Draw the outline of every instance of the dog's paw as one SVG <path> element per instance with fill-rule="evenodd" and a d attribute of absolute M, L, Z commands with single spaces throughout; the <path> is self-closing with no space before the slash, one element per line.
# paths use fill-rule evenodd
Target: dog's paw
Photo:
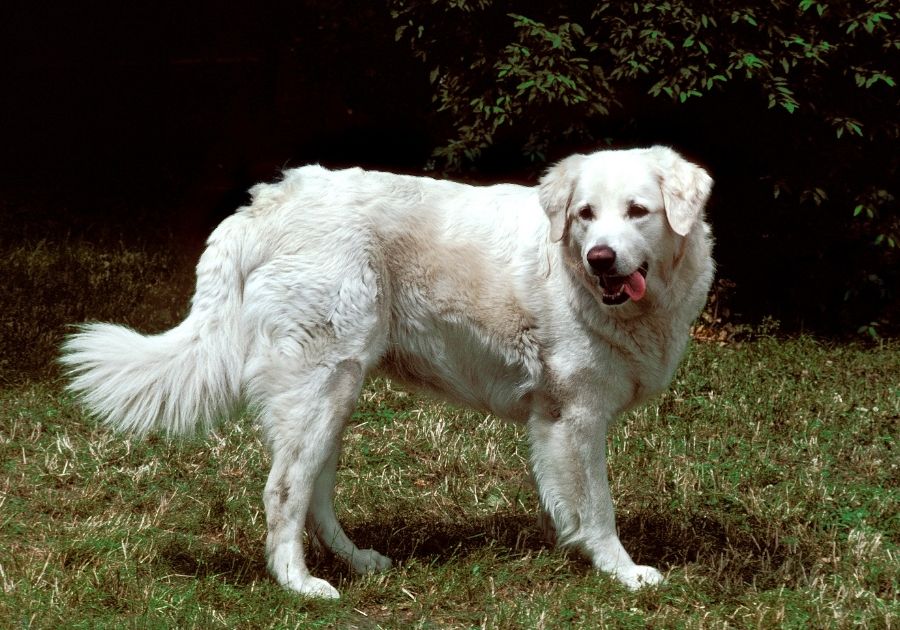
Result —
<path fill-rule="evenodd" d="M 301 579 L 294 579 L 284 584 L 285 587 L 307 597 L 311 597 L 323 599 L 338 599 L 340 596 L 339 592 L 326 581 L 321 579 L 310 576 L 306 576 Z"/>
<path fill-rule="evenodd" d="M 664 580 L 663 575 L 656 569 L 652 567 L 643 565 L 635 565 L 629 568 L 617 570 L 614 574 L 615 578 L 625 585 L 628 589 L 635 590 L 645 587 L 659 584 Z"/>
<path fill-rule="evenodd" d="M 392 563 L 391 559 L 371 549 L 364 549 L 355 551 L 350 559 L 350 563 L 353 571 L 358 574 L 367 574 L 385 571 L 392 567 Z"/>

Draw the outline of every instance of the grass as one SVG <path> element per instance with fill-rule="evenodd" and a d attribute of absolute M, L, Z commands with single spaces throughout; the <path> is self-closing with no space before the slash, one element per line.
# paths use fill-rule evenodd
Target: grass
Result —
<path fill-rule="evenodd" d="M 263 554 L 265 526 L 261 497 L 269 460 L 250 418 L 235 418 L 207 438 L 171 443 L 156 437 L 140 442 L 100 429 L 63 392 L 49 360 L 66 322 L 105 317 L 152 329 L 167 326 L 184 311 L 191 270 L 149 249 L 116 243 L 100 248 L 80 239 L 9 244 L 0 271 L 13 280 L 0 313 L 6 357 L 0 394 L 0 627 L 206 627 L 424 627 L 554 628 L 559 627 L 896 628 L 900 623 L 900 511 L 900 345 L 892 341 L 875 346 L 829 344 L 807 337 L 762 336 L 731 344 L 695 343 L 667 395 L 622 420 L 610 437 L 610 465 L 621 538 L 638 561 L 656 565 L 669 574 L 666 585 L 632 594 L 582 560 L 545 544 L 536 525 L 536 496 L 527 479 L 527 443 L 520 428 L 399 391 L 385 380 L 367 386 L 348 434 L 338 482 L 337 511 L 354 541 L 392 556 L 397 566 L 383 575 L 356 577 L 330 556 L 313 559 L 313 571 L 339 587 L 343 598 L 335 602 L 308 601 L 284 591 L 267 576 Z"/>

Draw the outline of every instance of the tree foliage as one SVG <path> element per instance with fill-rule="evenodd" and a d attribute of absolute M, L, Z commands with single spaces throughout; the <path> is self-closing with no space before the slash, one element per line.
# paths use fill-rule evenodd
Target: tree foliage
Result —
<path fill-rule="evenodd" d="M 754 213 L 756 221 L 730 230 L 750 229 L 766 247 L 793 247 L 795 259 L 807 255 L 809 269 L 827 273 L 832 284 L 822 298 L 795 273 L 780 280 L 799 285 L 783 299 L 811 300 L 822 310 L 847 307 L 858 300 L 887 304 L 896 297 L 900 223 L 897 200 L 900 93 L 900 8 L 895 0 L 855 0 L 835 4 L 810 0 L 771 0 L 765 3 L 672 0 L 596 4 L 557 0 L 517 9 L 516 4 L 486 0 L 390 0 L 398 40 L 405 40 L 428 68 L 435 103 L 447 124 L 446 140 L 435 150 L 435 161 L 444 170 L 459 170 L 477 164 L 499 146 L 510 147 L 536 163 L 545 163 L 550 149 L 615 142 L 668 140 L 664 121 L 693 128 L 690 134 L 668 134 L 718 171 L 729 158 L 748 170 L 720 186 L 720 193 L 741 213 Z M 870 313 L 848 307 L 859 317 Z M 829 301 L 839 288 L 841 300 Z M 865 325 L 873 332 L 879 322 Z"/>

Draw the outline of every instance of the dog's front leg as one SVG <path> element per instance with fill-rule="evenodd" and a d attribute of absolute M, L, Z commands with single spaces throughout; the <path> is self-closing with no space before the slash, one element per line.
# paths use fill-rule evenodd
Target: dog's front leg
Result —
<path fill-rule="evenodd" d="M 607 472 L 606 453 L 606 431 L 609 419 L 597 417 L 582 410 L 571 410 L 557 419 L 535 416 L 529 420 L 532 467 L 542 505 L 551 518 L 560 544 L 579 549 L 588 556 L 596 568 L 610 573 L 629 588 L 634 589 L 661 582 L 663 576 L 653 567 L 636 565 L 622 545 L 617 534 Z"/>

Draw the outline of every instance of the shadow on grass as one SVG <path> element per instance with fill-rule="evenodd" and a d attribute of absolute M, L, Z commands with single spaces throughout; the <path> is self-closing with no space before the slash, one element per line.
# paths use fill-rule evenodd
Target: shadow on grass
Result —
<path fill-rule="evenodd" d="M 487 547 L 506 548 L 512 554 L 525 553 L 552 548 L 544 540 L 533 518 L 524 514 L 508 515 L 504 514 L 475 520 L 465 524 L 400 518 L 374 521 L 347 529 L 348 536 L 361 548 L 374 548 L 400 562 L 415 559 L 431 563 L 440 563 L 463 557 Z M 169 573 L 200 578 L 219 576 L 236 585 L 247 585 L 269 578 L 262 544 L 253 549 L 253 542 L 236 547 L 218 544 L 208 545 L 199 544 L 194 537 L 179 536 L 167 542 L 159 551 L 158 561 Z M 351 579 L 352 575 L 346 564 L 330 554 L 313 552 L 308 560 L 313 573 L 336 583 Z"/>
<path fill-rule="evenodd" d="M 749 584 L 761 589 L 776 587 L 804 576 L 807 568 L 818 556 L 812 543 L 803 543 L 779 535 L 779 529 L 770 523 L 755 522 L 745 514 L 731 514 L 721 518 L 712 514 L 697 514 L 681 519 L 663 514 L 650 512 L 619 520 L 620 537 L 636 563 L 654 565 L 665 571 L 695 565 L 693 571 L 718 582 L 724 587 L 744 588 Z"/>
<path fill-rule="evenodd" d="M 661 514 L 647 513 L 619 519 L 620 537 L 636 562 L 656 566 L 665 571 L 696 564 L 698 572 L 727 586 L 741 587 L 752 584 L 759 588 L 767 588 L 800 575 L 813 550 L 790 547 L 777 537 L 764 537 L 765 528 L 738 528 L 707 516 L 696 516 L 683 521 L 676 521 Z M 401 563 L 414 559 L 427 564 L 440 564 L 456 561 L 489 548 L 495 553 L 512 557 L 552 550 L 552 545 L 546 542 L 534 516 L 522 513 L 501 513 L 469 521 L 449 522 L 395 516 L 349 527 L 346 533 L 361 548 L 374 548 Z M 182 539 L 171 543 L 160 552 L 161 560 L 174 573 L 202 578 L 218 576 L 238 586 L 269 579 L 262 545 L 250 553 L 222 545 L 206 548 Z M 313 573 L 336 584 L 352 580 L 353 576 L 345 563 L 329 554 L 313 553 L 309 560 Z M 574 554 L 561 560 L 585 572 L 591 570 L 589 564 Z"/>
<path fill-rule="evenodd" d="M 233 584 L 243 586 L 268 579 L 264 551 L 261 547 L 257 553 L 248 554 L 236 548 L 217 545 L 207 549 L 179 538 L 171 542 L 159 551 L 159 562 L 174 574 L 199 578 L 220 577 Z"/>

